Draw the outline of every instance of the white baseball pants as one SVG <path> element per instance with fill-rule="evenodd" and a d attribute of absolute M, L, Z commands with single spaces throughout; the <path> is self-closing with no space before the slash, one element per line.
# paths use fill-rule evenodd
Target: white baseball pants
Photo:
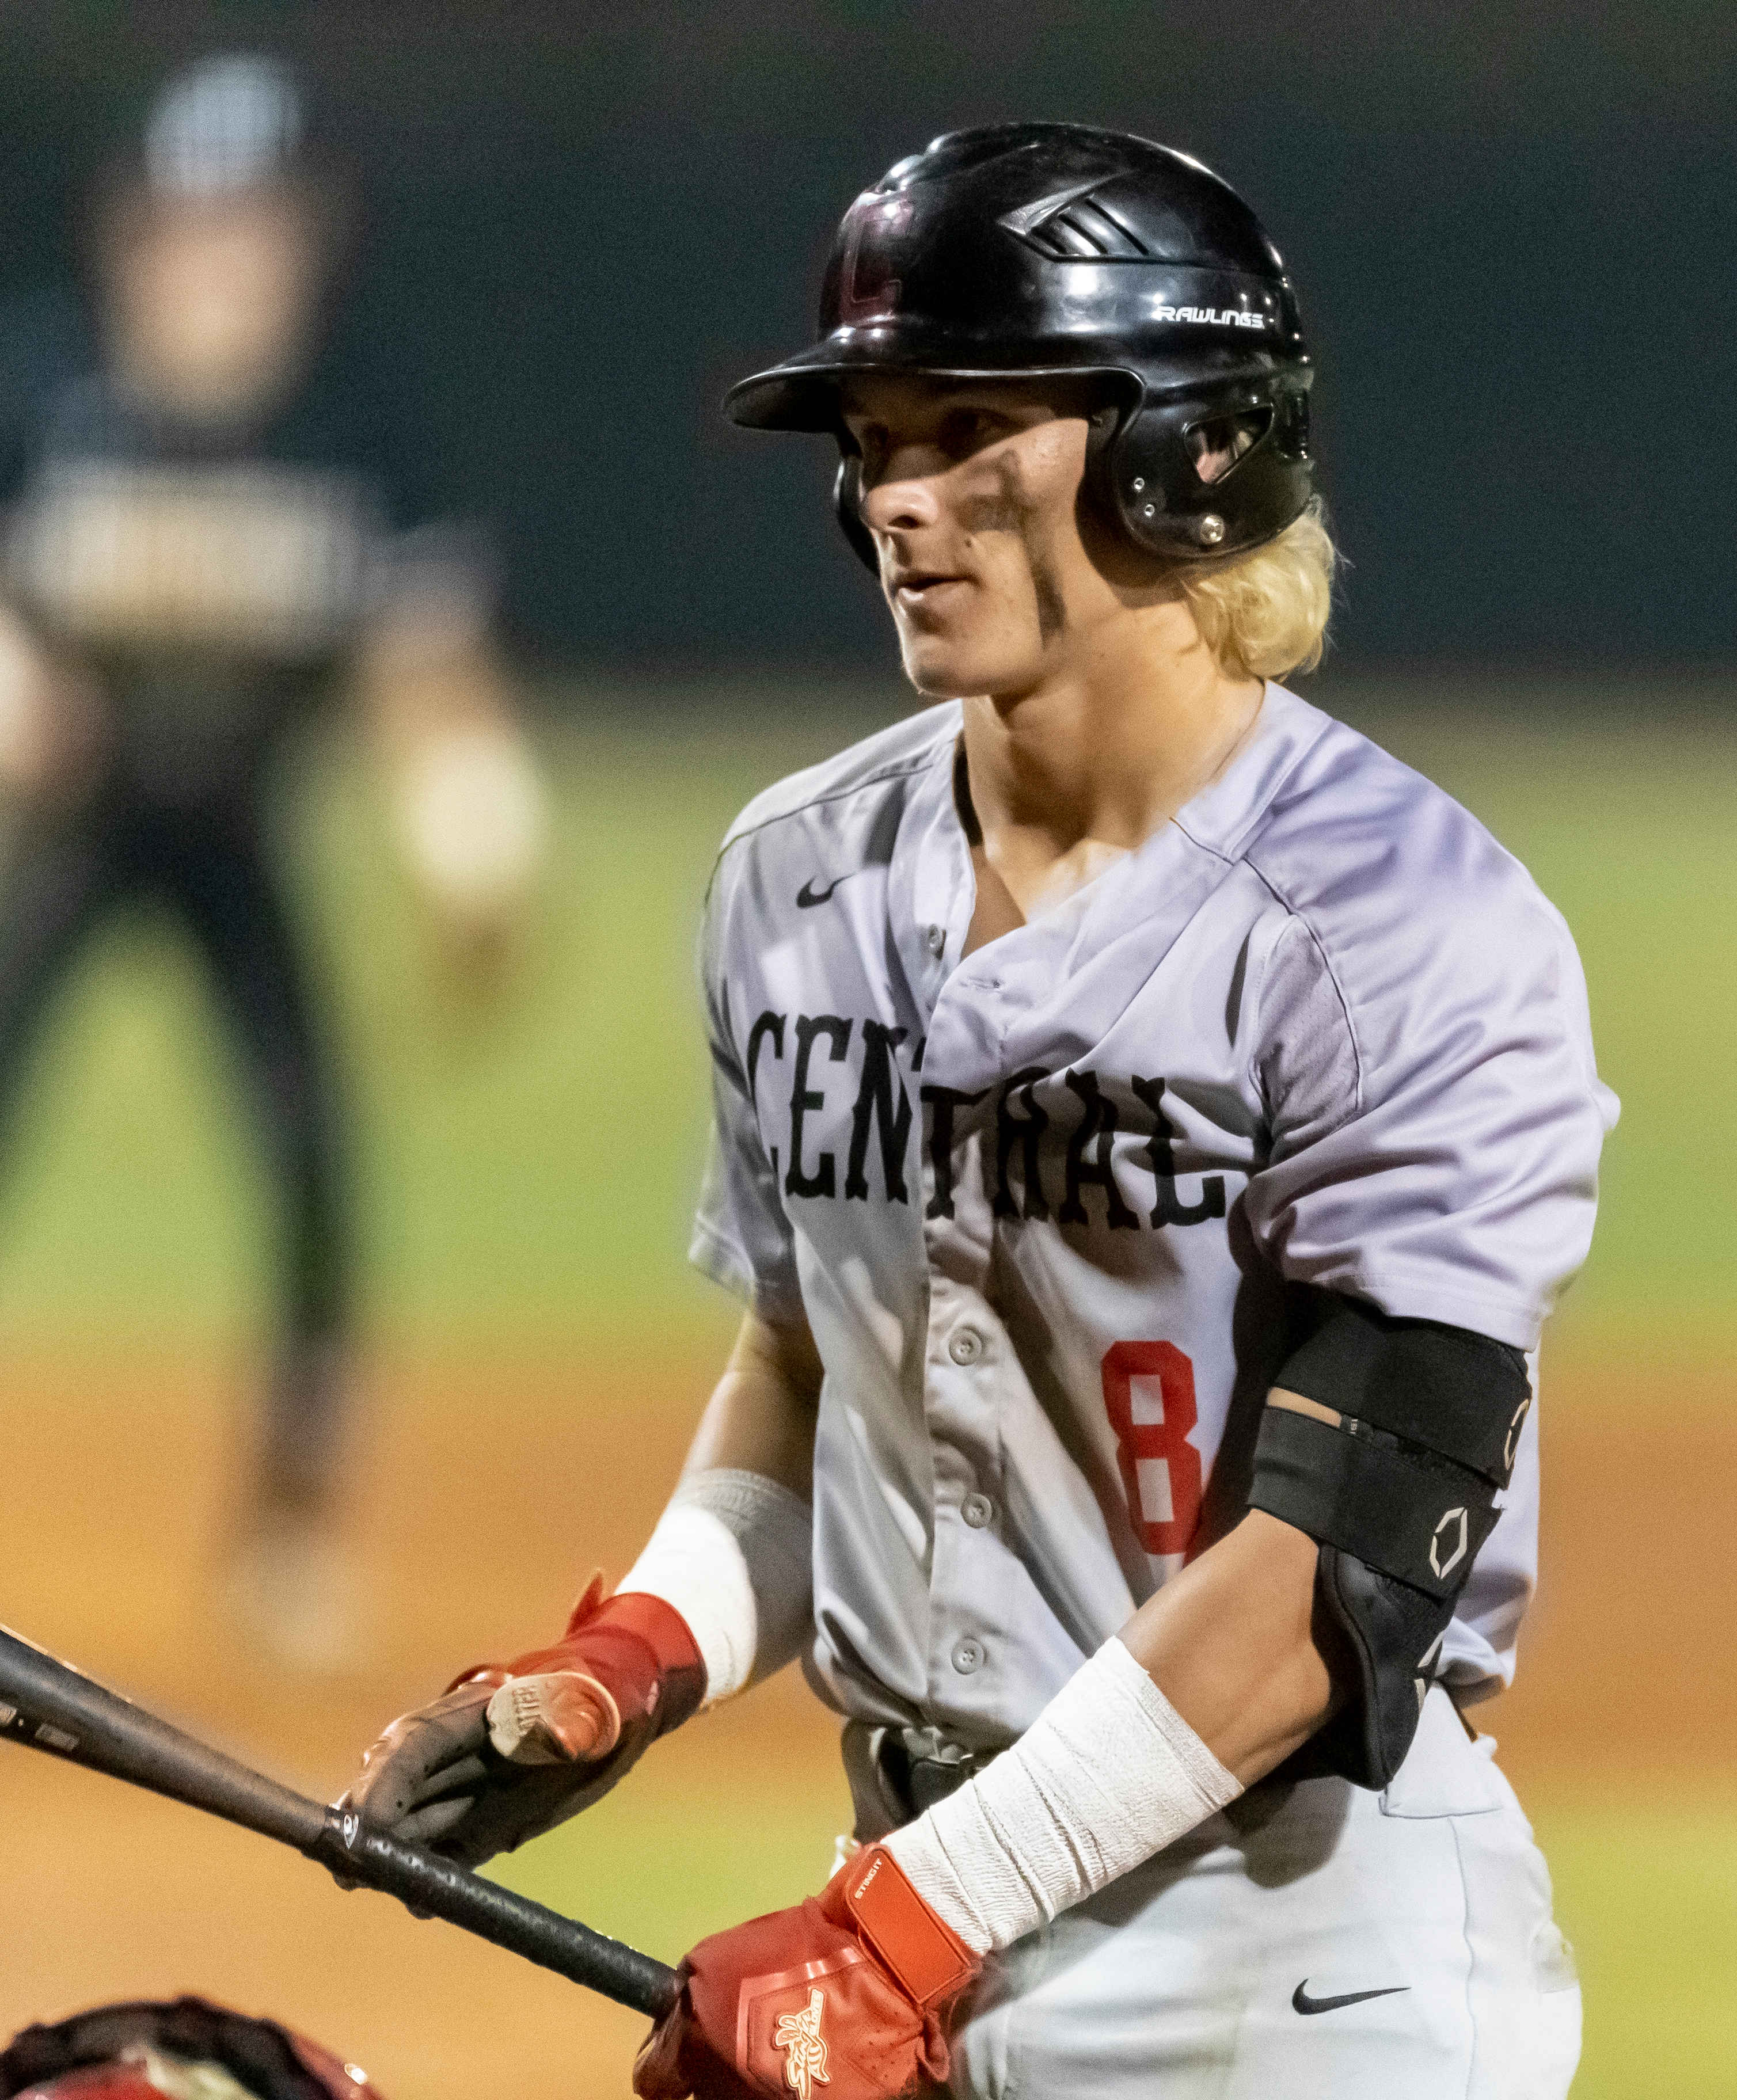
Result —
<path fill-rule="evenodd" d="M 1381 1796 L 1332 1778 L 1257 1789 L 1143 1868 L 992 1961 L 955 2047 L 954 2091 L 966 2100 L 1563 2100 L 1580 2056 L 1580 1997 L 1570 1952 L 1553 1919 L 1547 1868 L 1487 1738 L 1474 1745 L 1443 1692 L 1430 1694 L 1414 1746 L 1395 1782 Z"/>

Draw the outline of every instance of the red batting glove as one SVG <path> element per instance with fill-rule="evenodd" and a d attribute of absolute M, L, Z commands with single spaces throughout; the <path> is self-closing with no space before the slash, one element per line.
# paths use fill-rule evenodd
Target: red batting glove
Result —
<path fill-rule="evenodd" d="M 678 2004 L 650 2035 L 636 2062 L 633 2086 L 640 2100 L 905 2100 L 948 2078 L 948 2017 L 982 1965 L 919 1895 L 890 1853 L 877 1844 L 860 1850 L 817 1897 L 704 1939 L 680 1965 Z"/>
<path fill-rule="evenodd" d="M 484 1665 L 464 1673 L 448 1688 L 449 1692 L 472 1685 L 497 1690 L 509 1685 L 507 1723 L 524 1741 L 515 1758 L 528 1763 L 600 1761 L 617 1751 L 630 1763 L 655 1739 L 687 1718 L 704 1700 L 705 1667 L 686 1622 L 665 1600 L 647 1593 L 630 1592 L 604 1599 L 601 1575 L 594 1577 L 575 1607 L 561 1640 L 518 1656 L 504 1665 Z"/>

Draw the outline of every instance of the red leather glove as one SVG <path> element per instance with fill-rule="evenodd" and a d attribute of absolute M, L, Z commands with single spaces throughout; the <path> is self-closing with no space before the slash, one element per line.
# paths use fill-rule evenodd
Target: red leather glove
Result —
<path fill-rule="evenodd" d="M 948 2020 L 981 1964 L 916 1891 L 889 1852 L 877 1844 L 860 1850 L 817 1897 L 704 1939 L 681 1964 L 678 2004 L 648 2038 L 634 2067 L 634 2088 L 640 2100 L 903 2100 L 944 2084 L 949 2073 Z"/>
<path fill-rule="evenodd" d="M 587 1587 L 559 1643 L 464 1673 L 440 1699 L 395 1721 L 365 1755 L 361 1772 L 343 1801 L 371 1824 L 473 1867 L 542 1833 L 605 1793 L 652 1741 L 691 1715 L 706 1690 L 704 1664 L 683 1617 L 659 1598 L 633 1591 L 604 1600 L 599 1577 Z M 489 1723 L 492 1703 L 508 1732 L 507 1754 Z"/>

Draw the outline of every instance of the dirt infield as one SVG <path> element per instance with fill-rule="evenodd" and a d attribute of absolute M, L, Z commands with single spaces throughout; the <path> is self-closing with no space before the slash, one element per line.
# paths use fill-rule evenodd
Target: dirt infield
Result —
<path fill-rule="evenodd" d="M 310 1791 L 334 1791 L 379 1720 L 479 1657 L 551 1627 L 593 1562 L 619 1570 L 644 1533 L 678 1457 L 706 1370 L 590 1363 L 582 1394 L 563 1364 L 403 1365 L 371 1379 L 371 1427 L 355 1468 L 351 1529 L 378 1608 L 365 1658 L 346 1678 L 295 1684 L 259 1667 L 226 1630 L 213 1602 L 240 1427 L 229 1374 L 133 1353 L 124 1359 L 11 1364 L 0 1492 L 5 1621 Z M 0 2032 L 106 1997 L 197 1989 L 299 2022 L 367 2065 L 394 2100 L 506 2089 L 522 2100 L 621 2094 L 639 2022 L 445 1928 L 418 1925 L 378 1898 L 339 1898 L 314 1869 L 270 1846 L 95 1777 L 10 1752 L 0 1758 Z M 1546 1401 L 1544 1589 L 1523 1650 L 1522 1687 L 1486 1713 L 1518 1783 L 1616 1789 L 1671 1774 L 1719 1777 L 1737 1736 L 1737 1681 L 1719 1661 L 1737 1604 L 1737 1577 L 1726 1542 L 1724 1485 L 1737 1466 L 1737 1414 L 1728 1377 L 1679 1377 L 1666 1403 L 1593 1366 L 1557 1373 Z M 775 1842 L 785 1821 L 817 1829 L 838 1796 L 832 1725 L 795 1683 L 780 1683 L 661 1750 L 659 1780 L 608 1842 L 656 1859 L 647 1873 L 679 1874 L 684 1828 L 712 1832 L 736 1817 L 739 1843 Z M 613 1888 L 630 1889 L 632 1858 L 615 1860 Z M 824 1864 L 793 1859 L 798 1887 Z"/>
<path fill-rule="evenodd" d="M 1737 1467 L 1737 1378 L 1729 1370 L 1678 1370 L 1655 1388 L 1627 1370 L 1582 1365 L 1545 1374 L 1540 1589 L 1522 1633 L 1516 1687 L 1478 1715 L 1501 1744 L 1501 1761 L 1523 1792 L 1529 1780 L 1598 1786 L 1737 1777 L 1737 1674 L 1729 1667 L 1730 1630 L 1737 1611 L 1737 1559 L 1732 1555 L 1729 1484 Z"/>

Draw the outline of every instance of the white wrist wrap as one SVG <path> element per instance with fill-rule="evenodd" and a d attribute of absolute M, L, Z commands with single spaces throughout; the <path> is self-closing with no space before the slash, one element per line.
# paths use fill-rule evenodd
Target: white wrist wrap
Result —
<path fill-rule="evenodd" d="M 801 1498 L 771 1479 L 749 1471 L 719 1468 L 701 1471 L 681 1483 L 638 1560 L 617 1590 L 655 1595 L 672 1606 L 687 1625 L 707 1671 L 707 1706 L 741 1691 L 754 1678 L 768 1676 L 797 1654 L 811 1628 L 811 1510 Z"/>
<path fill-rule="evenodd" d="M 976 1777 L 884 1842 L 919 1893 L 966 1944 L 980 1955 L 1007 1946 L 1162 1850 L 1244 1790 L 1118 1639 L 1112 1638 L 1070 1680 L 1019 1740 Z"/>

